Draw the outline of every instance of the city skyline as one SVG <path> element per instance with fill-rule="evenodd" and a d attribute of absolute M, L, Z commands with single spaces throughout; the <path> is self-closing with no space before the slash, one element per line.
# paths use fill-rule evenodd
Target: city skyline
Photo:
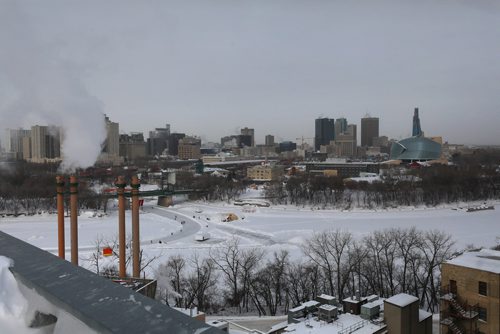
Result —
<path fill-rule="evenodd" d="M 121 133 L 140 132 L 146 133 L 161 124 L 171 124 L 172 131 L 198 135 L 205 141 L 217 142 L 222 136 L 236 134 L 244 127 L 255 129 L 255 143 L 263 143 L 265 135 L 272 134 L 279 141 L 314 136 L 314 120 L 320 116 L 334 119 L 345 117 L 349 122 L 360 125 L 360 119 L 367 114 L 380 119 L 380 134 L 397 139 L 409 137 L 412 131 L 411 113 L 414 107 L 419 107 L 423 128 L 428 136 L 441 136 L 448 142 L 471 144 L 499 144 L 496 134 L 500 118 L 496 84 L 500 75 L 500 66 L 496 60 L 500 47 L 495 41 L 500 39 L 499 5 L 492 1 L 452 1 L 415 3 L 396 1 L 385 1 L 375 4 L 365 1 L 356 4 L 319 1 L 312 3 L 272 1 L 203 3 L 178 1 L 142 3 L 90 2 L 69 5 L 62 1 L 51 0 L 42 4 L 25 1 L 5 1 L 0 4 L 0 41 L 4 47 L 0 57 L 0 114 L 5 127 L 14 128 L 44 122 L 57 124 L 58 118 L 73 117 L 73 111 L 51 109 L 54 99 L 60 99 L 59 85 L 79 88 L 68 92 L 77 101 L 80 84 L 92 102 L 77 105 L 80 113 L 86 113 L 89 107 L 104 113 L 120 124 Z M 46 99 L 29 100 L 46 93 Z M 30 79 L 22 83 L 23 74 Z M 52 68 L 58 68 L 55 78 Z"/>

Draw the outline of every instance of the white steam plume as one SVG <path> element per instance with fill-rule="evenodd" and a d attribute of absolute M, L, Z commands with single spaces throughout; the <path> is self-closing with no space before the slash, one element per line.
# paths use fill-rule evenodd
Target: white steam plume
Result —
<path fill-rule="evenodd" d="M 3 128 L 28 127 L 32 125 L 52 125 L 61 127 L 64 135 L 61 142 L 62 168 L 66 171 L 79 167 L 84 168 L 94 164 L 101 150 L 101 145 L 106 135 L 102 103 L 88 92 L 82 80 L 83 70 L 74 64 L 60 56 L 60 51 L 53 45 L 42 43 L 30 26 L 28 17 L 22 13 L 14 2 L 1 2 L 0 7 L 0 120 Z"/>

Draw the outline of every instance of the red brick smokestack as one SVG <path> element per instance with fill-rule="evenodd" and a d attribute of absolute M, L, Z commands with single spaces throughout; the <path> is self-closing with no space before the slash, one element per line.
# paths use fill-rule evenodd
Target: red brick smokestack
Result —
<path fill-rule="evenodd" d="M 76 176 L 70 176 L 70 220 L 71 226 L 70 224 L 71 232 L 71 261 L 74 265 L 78 265 L 78 217 L 77 219 L 78 211 L 78 182 Z"/>
<path fill-rule="evenodd" d="M 131 189 L 132 201 L 132 240 L 133 262 L 133 277 L 140 277 L 140 247 L 139 224 L 139 189 L 140 185 L 139 180 L 137 176 L 133 176 L 131 184 L 132 190 Z"/>
<path fill-rule="evenodd" d="M 56 176 L 57 205 L 58 223 L 58 256 L 63 259 L 65 259 L 65 240 L 64 219 L 64 186 L 65 184 L 63 176 Z"/>
<path fill-rule="evenodd" d="M 126 185 L 125 181 L 123 176 L 118 176 L 115 186 L 117 187 L 118 202 L 119 208 L 118 216 L 119 218 L 119 277 L 126 277 L 126 252 L 125 248 L 126 244 L 125 227 L 125 204 L 124 189 Z"/>

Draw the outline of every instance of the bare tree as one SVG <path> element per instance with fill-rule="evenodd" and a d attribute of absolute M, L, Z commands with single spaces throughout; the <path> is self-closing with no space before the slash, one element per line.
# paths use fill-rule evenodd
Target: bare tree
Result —
<path fill-rule="evenodd" d="M 196 305 L 200 310 L 206 310 L 209 304 L 208 300 L 210 299 L 208 291 L 216 286 L 217 280 L 214 261 L 209 258 L 205 258 L 201 259 L 198 253 L 194 253 L 191 257 L 188 263 L 194 270 L 185 278 L 186 300 L 185 304 L 187 308 L 189 308 Z"/>
<path fill-rule="evenodd" d="M 335 295 L 334 281 L 336 281 L 336 290 L 340 299 L 344 298 L 344 292 L 342 288 L 341 269 L 348 256 L 348 250 L 352 243 L 353 238 L 351 233 L 337 229 L 337 230 L 323 232 L 313 235 L 313 237 L 307 240 L 303 248 L 304 253 L 315 263 L 320 266 L 323 270 L 329 285 L 330 294 Z"/>
<path fill-rule="evenodd" d="M 439 302 L 438 297 L 438 291 L 440 272 L 440 268 L 443 262 L 451 257 L 452 252 L 452 248 L 454 244 L 450 235 L 438 230 L 431 231 L 425 232 L 423 241 L 420 247 L 423 257 L 423 264 L 426 275 L 422 283 L 422 290 L 420 300 L 421 306 L 427 305 L 428 310 L 434 312 Z"/>
<path fill-rule="evenodd" d="M 252 288 L 252 295 L 259 310 L 259 314 L 262 312 L 266 314 L 261 305 L 265 304 L 271 316 L 277 315 L 278 306 L 282 304 L 284 297 L 283 295 L 286 282 L 285 277 L 286 271 L 288 264 L 289 253 L 283 250 L 278 253 L 276 251 L 272 261 L 270 261 L 262 268 L 251 282 Z M 263 302 L 260 301 L 261 298 Z"/>
<path fill-rule="evenodd" d="M 239 238 L 232 238 L 226 242 L 224 247 L 214 249 L 210 249 L 209 256 L 214 262 L 217 267 L 222 273 L 225 278 L 226 282 L 230 289 L 229 294 L 230 292 L 229 302 L 230 306 L 239 307 L 241 299 L 240 283 L 239 279 L 242 271 L 241 258 L 241 250 L 239 246 Z"/>

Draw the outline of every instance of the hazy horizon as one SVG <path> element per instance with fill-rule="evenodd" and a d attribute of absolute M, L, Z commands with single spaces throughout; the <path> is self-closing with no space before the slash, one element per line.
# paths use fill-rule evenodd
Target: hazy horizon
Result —
<path fill-rule="evenodd" d="M 219 142 L 221 137 L 238 133 L 241 127 L 255 128 L 256 143 L 262 143 L 266 134 L 273 134 L 278 141 L 314 136 L 314 119 L 320 116 L 334 118 L 345 117 L 360 128 L 360 119 L 366 114 L 380 118 L 380 135 L 401 139 L 411 135 L 413 109 L 418 106 L 423 130 L 428 136 L 441 136 L 447 142 L 483 145 L 499 145 L 500 104 L 498 90 L 500 79 L 500 19 L 500 4 L 490 0 L 396 1 L 229 1 L 99 1 L 69 2 L 61 0 L 33 1 L 0 0 L 0 114 L 4 126 L 26 126 L 34 122 L 83 122 L 101 112 L 120 124 L 120 132 L 145 132 L 169 123 L 172 130 L 200 136 L 203 140 Z"/>

